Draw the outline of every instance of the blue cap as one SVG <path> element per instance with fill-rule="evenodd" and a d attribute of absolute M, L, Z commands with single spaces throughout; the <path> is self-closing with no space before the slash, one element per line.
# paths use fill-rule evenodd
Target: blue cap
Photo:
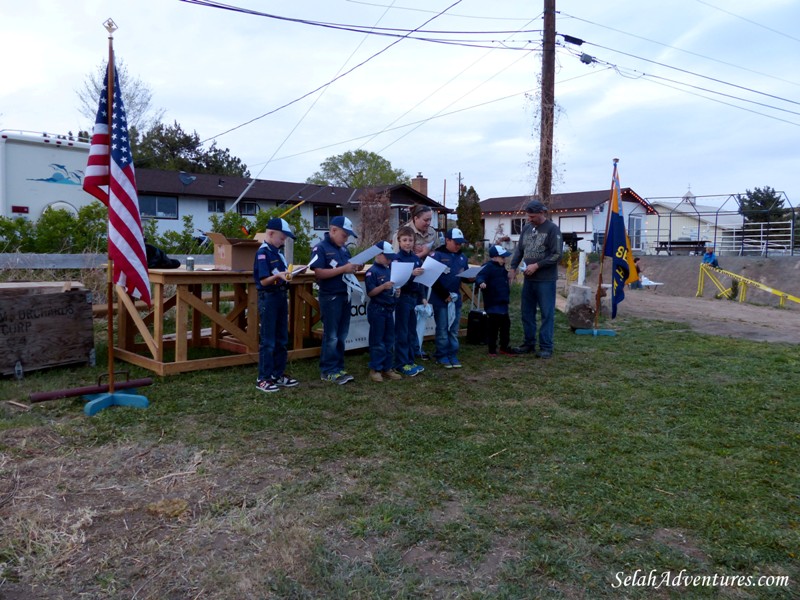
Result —
<path fill-rule="evenodd" d="M 281 218 L 271 218 L 266 226 L 266 230 L 279 231 L 283 233 L 292 239 L 296 239 L 294 234 L 290 226 L 287 221 Z"/>
<path fill-rule="evenodd" d="M 395 260 L 397 256 L 393 249 L 392 245 L 385 241 L 382 241 L 375 244 L 375 247 L 379 249 L 383 255 L 390 260 Z"/>
<path fill-rule="evenodd" d="M 547 212 L 547 207 L 542 203 L 538 201 L 534 200 L 527 204 L 525 210 L 529 213 L 543 213 Z"/>
<path fill-rule="evenodd" d="M 466 240 L 462 231 L 458 228 L 452 228 L 448 229 L 445 235 L 446 239 L 450 239 L 460 244 L 466 243 Z"/>
<path fill-rule="evenodd" d="M 511 252 L 510 252 L 501 246 L 497 245 L 492 245 L 489 250 L 489 258 L 500 257 L 506 257 L 511 255 Z"/>
<path fill-rule="evenodd" d="M 340 228 L 344 230 L 351 236 L 355 238 L 359 237 L 355 233 L 353 229 L 353 225 L 349 218 L 342 216 L 337 216 L 330 220 L 330 226 L 334 226 Z"/>

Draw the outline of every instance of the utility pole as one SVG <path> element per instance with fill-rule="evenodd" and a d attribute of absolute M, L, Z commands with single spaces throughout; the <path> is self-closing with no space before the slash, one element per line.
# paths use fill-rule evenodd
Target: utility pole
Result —
<path fill-rule="evenodd" d="M 552 185 L 553 153 L 555 91 L 555 70 L 556 0 L 544 0 L 544 23 L 542 65 L 541 98 L 540 143 L 539 163 L 537 187 L 539 200 L 546 206 L 550 205 Z"/>

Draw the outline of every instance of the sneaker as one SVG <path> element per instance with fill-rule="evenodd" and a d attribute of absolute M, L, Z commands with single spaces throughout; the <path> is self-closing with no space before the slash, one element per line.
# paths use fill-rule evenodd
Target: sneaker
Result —
<path fill-rule="evenodd" d="M 514 354 L 518 355 L 531 353 L 535 352 L 535 347 L 524 344 L 520 346 L 513 349 Z"/>
<path fill-rule="evenodd" d="M 279 391 L 278 386 L 273 383 L 269 380 L 259 380 L 255 388 L 263 392 L 275 392 Z"/>
<path fill-rule="evenodd" d="M 420 351 L 420 354 L 417 356 L 422 360 L 426 360 L 426 361 L 430 359 L 430 355 L 427 353 L 423 351 Z"/>
<path fill-rule="evenodd" d="M 420 373 L 416 365 L 408 364 L 403 366 L 401 370 L 402 374 L 408 377 L 414 377 Z"/>
<path fill-rule="evenodd" d="M 451 358 L 450 361 L 452 368 L 462 368 L 462 365 L 457 358 Z"/>
<path fill-rule="evenodd" d="M 294 387 L 299 385 L 299 381 L 283 374 L 282 376 L 274 379 L 272 381 L 273 384 L 279 387 Z"/>
<path fill-rule="evenodd" d="M 328 374 L 322 374 L 321 376 L 321 380 L 324 381 L 334 383 L 339 383 L 340 375 L 339 373 L 330 373 Z"/>
<path fill-rule="evenodd" d="M 451 363 L 449 359 L 445 358 L 437 360 L 437 364 L 447 369 L 451 369 L 453 365 Z"/>
<path fill-rule="evenodd" d="M 402 379 L 402 375 L 395 370 L 392 369 L 381 372 L 384 379 L 394 380 L 398 380 Z"/>
<path fill-rule="evenodd" d="M 413 363 L 413 365 L 418 371 L 418 373 L 425 371 L 425 368 L 419 364 Z"/>
<path fill-rule="evenodd" d="M 370 370 L 369 377 L 370 380 L 374 382 L 381 383 L 384 381 L 383 377 L 381 372 L 373 370 Z"/>
<path fill-rule="evenodd" d="M 540 359 L 551 359 L 552 357 L 552 352 L 548 351 L 540 351 L 536 353 L 536 357 Z"/>
<path fill-rule="evenodd" d="M 511 348 L 500 348 L 499 350 L 499 354 L 506 356 L 515 356 L 517 355 L 513 349 Z"/>
<path fill-rule="evenodd" d="M 350 374 L 343 370 L 337 374 L 338 378 L 337 382 L 339 385 L 343 385 L 349 382 L 354 380 L 354 376 L 350 375 Z"/>

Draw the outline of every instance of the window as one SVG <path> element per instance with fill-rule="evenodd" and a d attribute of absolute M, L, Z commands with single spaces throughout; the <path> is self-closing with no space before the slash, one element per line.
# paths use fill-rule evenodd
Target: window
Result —
<path fill-rule="evenodd" d="M 511 235 L 520 235 L 522 229 L 527 222 L 527 219 L 515 218 L 517 219 L 511 219 Z"/>
<path fill-rule="evenodd" d="M 404 206 L 398 208 L 398 221 L 400 225 L 403 225 L 411 220 L 410 207 Z"/>
<path fill-rule="evenodd" d="M 569 217 L 559 217 L 559 227 L 562 233 L 573 232 L 582 232 L 586 231 L 586 216 L 573 216 Z"/>
<path fill-rule="evenodd" d="M 208 199 L 208 213 L 225 213 L 225 199 Z"/>
<path fill-rule="evenodd" d="M 256 215 L 259 210 L 259 206 L 256 202 L 248 201 L 244 201 L 237 204 L 237 209 L 240 215 L 252 216 Z"/>
<path fill-rule="evenodd" d="M 629 218 L 628 233 L 631 244 L 631 250 L 642 250 L 642 215 L 630 215 Z"/>
<path fill-rule="evenodd" d="M 164 219 L 178 219 L 178 198 L 166 196 L 141 195 L 138 197 L 140 213 L 142 217 L 146 217 Z"/>
<path fill-rule="evenodd" d="M 314 205 L 313 212 L 314 230 L 327 230 L 330 224 L 330 220 L 334 217 L 338 216 L 342 216 L 343 212 L 341 207 L 322 205 Z"/>

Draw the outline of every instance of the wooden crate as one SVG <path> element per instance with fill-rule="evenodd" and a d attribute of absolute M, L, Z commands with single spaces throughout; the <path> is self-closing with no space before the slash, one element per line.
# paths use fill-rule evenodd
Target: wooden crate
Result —
<path fill-rule="evenodd" d="M 77 282 L 16 282 L 12 283 L 0 283 L 0 375 L 21 375 L 25 372 L 59 365 L 94 362 L 94 348 L 91 299 L 90 292 Z"/>

